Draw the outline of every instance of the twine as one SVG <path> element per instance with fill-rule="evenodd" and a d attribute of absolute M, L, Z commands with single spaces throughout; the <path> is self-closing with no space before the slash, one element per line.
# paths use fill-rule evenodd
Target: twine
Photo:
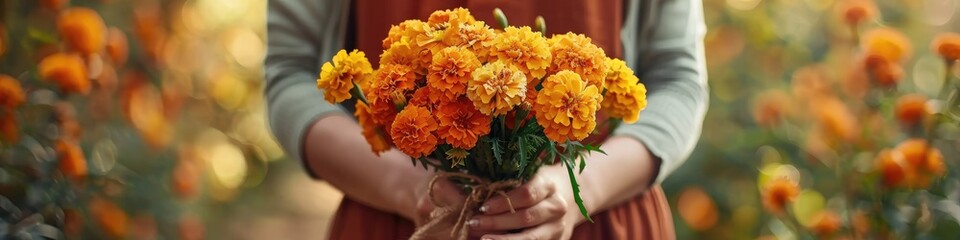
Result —
<path fill-rule="evenodd" d="M 505 190 L 519 186 L 521 183 L 517 180 L 510 180 L 491 182 L 475 176 L 464 173 L 454 172 L 443 172 L 434 176 L 429 183 L 428 194 L 432 202 L 436 205 L 438 203 L 433 193 L 433 188 L 437 181 L 442 179 L 461 178 L 469 180 L 473 183 L 472 190 L 462 204 L 446 206 L 439 206 L 430 212 L 430 220 L 425 224 L 417 228 L 413 235 L 411 236 L 410 240 L 433 239 L 453 239 L 466 240 L 469 232 L 468 226 L 465 224 L 467 220 L 475 215 L 475 209 L 494 194 L 502 195 L 507 201 L 511 214 L 516 212 L 509 197 L 506 195 Z M 448 237 L 440 237 L 442 223 L 448 223 L 452 220 L 455 220 Z"/>

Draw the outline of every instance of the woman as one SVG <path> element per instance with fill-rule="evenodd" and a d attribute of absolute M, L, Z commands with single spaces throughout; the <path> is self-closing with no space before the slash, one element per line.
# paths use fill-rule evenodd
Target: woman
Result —
<path fill-rule="evenodd" d="M 624 59 L 648 88 L 648 106 L 637 123 L 620 127 L 601 145 L 607 155 L 595 154 L 589 157 L 590 166 L 579 177 L 584 201 L 595 222 L 585 223 L 572 199 L 566 172 L 559 166 L 544 167 L 533 180 L 507 193 L 517 211 L 510 214 L 505 198 L 497 196 L 482 204 L 481 214 L 468 221 L 472 236 L 489 239 L 672 239 L 674 232 L 668 205 L 658 184 L 683 162 L 697 142 L 707 101 L 702 38 L 705 32 L 699 0 L 608 0 L 588 1 L 566 0 L 430 0 L 426 1 L 324 0 L 273 0 L 269 2 L 268 31 L 269 48 L 265 68 L 267 82 L 266 89 L 271 129 L 289 155 L 302 160 L 312 177 L 325 180 L 345 193 L 331 232 L 331 239 L 408 239 L 416 225 L 425 222 L 434 203 L 426 196 L 426 185 L 434 173 L 411 166 L 409 157 L 394 149 L 377 157 L 371 152 L 347 106 L 327 104 L 315 86 L 320 63 L 327 61 L 340 49 L 360 49 L 373 56 L 382 51 L 380 44 L 390 26 L 407 19 L 424 19 L 433 11 L 461 6 L 470 9 L 478 19 L 495 23 L 489 14 L 494 7 L 501 7 L 514 25 L 531 25 L 535 16 L 544 15 L 551 33 L 577 32 L 587 35 L 610 56 Z M 440 204 L 454 203 L 463 197 L 449 182 L 432 189 Z"/>

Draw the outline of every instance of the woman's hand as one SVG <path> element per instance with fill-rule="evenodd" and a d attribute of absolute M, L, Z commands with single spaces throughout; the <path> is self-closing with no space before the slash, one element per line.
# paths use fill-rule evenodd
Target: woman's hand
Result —
<path fill-rule="evenodd" d="M 430 196 L 430 191 L 425 191 L 429 186 L 429 181 L 433 178 L 428 178 L 422 187 L 423 191 L 418 192 L 416 204 L 416 214 L 413 220 L 416 226 L 421 226 L 432 219 L 431 213 L 439 206 L 454 206 L 463 203 L 466 197 L 461 190 L 457 186 L 447 179 L 438 179 L 433 186 L 432 193 L 433 197 Z M 449 223 L 448 228 L 452 227 L 453 223 Z"/>
<path fill-rule="evenodd" d="M 480 236 L 484 239 L 566 239 L 570 238 L 573 228 L 579 221 L 580 215 L 576 212 L 575 207 L 569 199 L 573 195 L 566 177 L 566 173 L 557 170 L 563 170 L 554 166 L 541 168 L 537 175 L 527 183 L 506 193 L 516 212 L 511 213 L 507 199 L 500 195 L 496 195 L 484 203 L 480 210 L 483 215 L 478 215 L 467 222 L 471 230 L 471 235 Z M 517 233 L 508 233 L 509 231 L 523 229 Z"/>

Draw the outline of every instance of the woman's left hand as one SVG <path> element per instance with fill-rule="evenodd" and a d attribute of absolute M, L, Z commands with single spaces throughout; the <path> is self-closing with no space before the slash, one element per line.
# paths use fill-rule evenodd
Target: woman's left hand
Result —
<path fill-rule="evenodd" d="M 516 211 L 511 213 L 507 199 L 500 195 L 496 195 L 484 203 L 480 210 L 482 214 L 476 216 L 467 222 L 470 228 L 472 236 L 482 236 L 482 239 L 569 239 L 580 215 L 570 207 L 572 202 L 567 199 L 573 195 L 567 181 L 557 181 L 566 176 L 565 172 L 558 171 L 555 166 L 545 166 L 528 182 L 506 193 Z M 517 233 L 508 233 L 510 230 L 523 229 Z"/>

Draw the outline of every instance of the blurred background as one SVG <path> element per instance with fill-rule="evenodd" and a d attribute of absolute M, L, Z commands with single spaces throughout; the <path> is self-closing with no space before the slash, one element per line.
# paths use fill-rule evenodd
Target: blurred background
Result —
<path fill-rule="evenodd" d="M 328 185 L 308 178 L 298 162 L 285 157 L 265 126 L 262 65 L 265 49 L 266 0 L 16 0 L 1 2 L 0 71 L 4 78 L 20 80 L 21 102 L 9 91 L 0 96 L 0 129 L 4 130 L 0 143 L 0 233 L 27 239 L 58 234 L 89 239 L 322 239 L 342 194 Z M 885 188 L 883 200 L 847 191 L 846 181 L 877 185 L 874 161 L 881 149 L 892 147 L 912 136 L 894 116 L 898 97 L 908 92 L 930 98 L 929 105 L 946 105 L 937 101 L 944 75 L 958 76 L 958 70 L 947 67 L 929 44 L 940 32 L 960 32 L 959 0 L 869 0 L 867 19 L 850 27 L 842 0 L 704 0 L 704 10 L 709 31 L 705 40 L 711 92 L 702 138 L 690 160 L 663 184 L 673 210 L 679 239 L 712 239 L 795 238 L 793 228 L 833 223 L 821 217 L 824 211 L 838 212 L 837 231 L 888 231 L 901 238 L 960 239 L 960 216 L 956 125 L 936 129 L 944 133 L 933 144 L 941 149 L 946 170 L 927 186 L 903 189 Z M 853 74 L 861 64 L 861 33 L 884 25 L 905 36 L 911 54 L 901 62 L 901 82 L 883 90 L 860 90 Z M 786 174 L 801 187 L 785 215 L 778 215 L 763 207 L 770 179 Z M 805 119 L 820 107 L 804 107 L 804 90 L 826 91 L 840 101 L 840 117 Z M 821 128 L 856 129 L 857 143 L 850 147 L 807 134 Z M 885 206 L 870 209 L 871 198 Z M 76 49 L 82 54 L 63 54 L 63 49 Z M 0 80 L 0 91 L 13 88 Z M 857 225 L 859 217 L 874 219 Z"/>

